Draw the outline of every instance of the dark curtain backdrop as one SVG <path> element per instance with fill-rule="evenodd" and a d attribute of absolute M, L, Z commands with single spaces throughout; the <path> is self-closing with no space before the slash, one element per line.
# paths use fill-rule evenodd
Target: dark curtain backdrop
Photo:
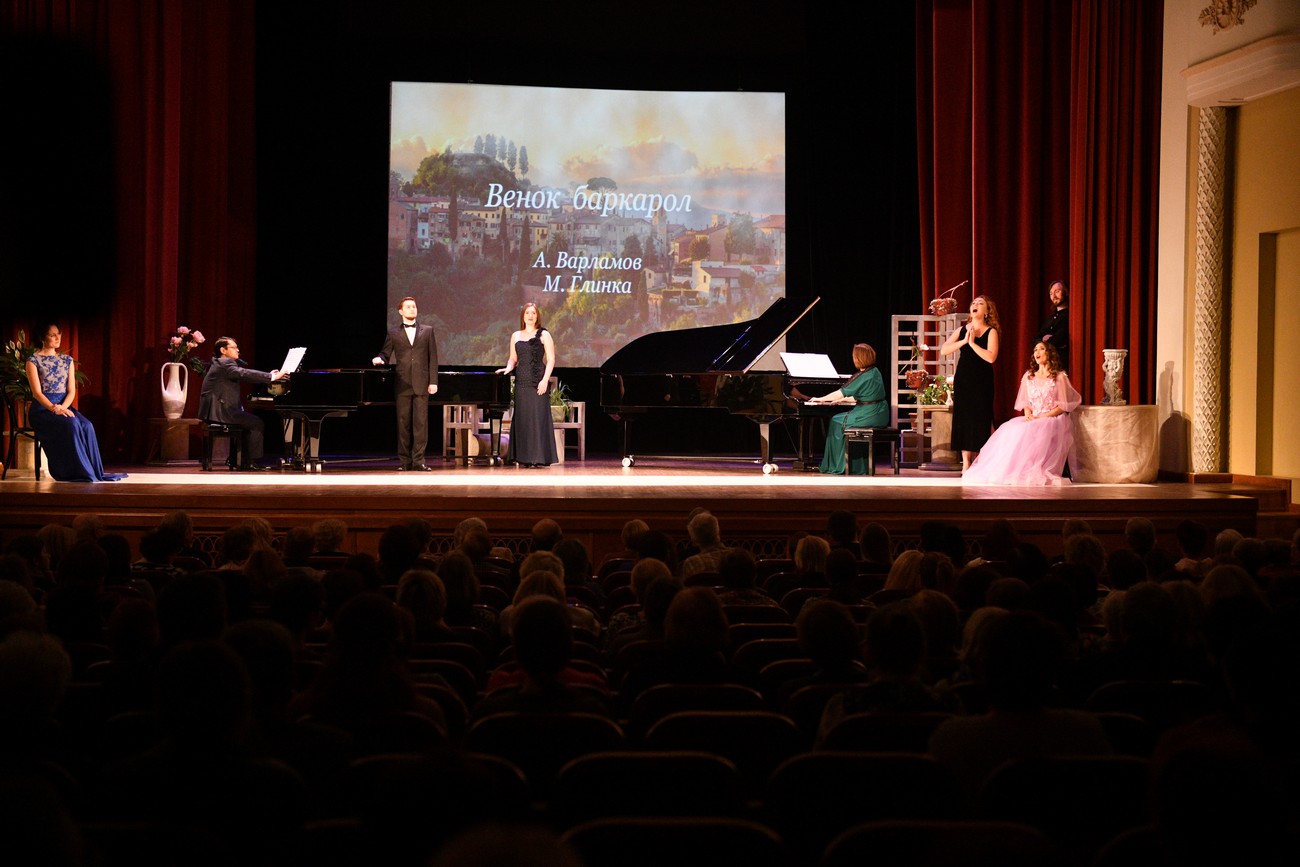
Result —
<path fill-rule="evenodd" d="M 1009 418 L 1020 374 L 1026 369 L 1038 326 L 1048 316 L 1047 284 L 1065 278 L 1071 289 L 1071 376 L 1088 402 L 1101 402 L 1101 348 L 1116 346 L 1130 349 L 1125 388 L 1130 403 L 1154 400 L 1155 242 L 1162 3 L 1137 4 L 1116 0 L 937 0 L 917 4 L 918 146 L 923 295 L 930 299 L 964 279 L 972 282 L 956 294 L 963 308 L 975 294 L 992 297 L 1000 313 L 1002 347 L 996 367 L 996 417 Z"/>
<path fill-rule="evenodd" d="M 57 320 L 70 339 L 67 345 L 91 380 L 79 396 L 78 405 L 97 425 L 101 447 L 109 464 L 144 460 L 149 444 L 149 418 L 161 416 L 159 378 L 166 339 L 178 324 L 198 329 L 211 339 L 227 331 L 252 344 L 256 242 L 253 86 L 253 0 L 199 3 L 176 0 L 6 0 L 0 3 L 0 52 L 11 83 L 4 95 L 14 151 L 24 172 L 5 180 L 11 195 L 0 206 L 7 239 L 15 239 L 0 268 L 8 321 L 3 334 Z M 197 410 L 199 380 L 191 377 L 189 415 Z"/>

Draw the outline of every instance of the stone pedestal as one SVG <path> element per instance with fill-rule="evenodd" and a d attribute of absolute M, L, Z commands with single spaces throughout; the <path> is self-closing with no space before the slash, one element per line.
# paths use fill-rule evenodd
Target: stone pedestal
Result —
<path fill-rule="evenodd" d="M 199 419 L 185 419 L 151 418 L 150 423 L 150 444 L 148 464 L 152 466 L 170 466 L 197 465 L 198 461 L 190 458 L 190 437 L 200 423 Z M 218 459 L 214 452 L 214 462 Z"/>
<path fill-rule="evenodd" d="M 1079 406 L 1070 414 L 1074 440 L 1074 447 L 1069 457 L 1070 477 L 1077 482 L 1116 483 L 1150 483 L 1156 481 L 1159 467 L 1158 445 L 1159 413 L 1156 405 L 1124 405 L 1120 406 Z"/>

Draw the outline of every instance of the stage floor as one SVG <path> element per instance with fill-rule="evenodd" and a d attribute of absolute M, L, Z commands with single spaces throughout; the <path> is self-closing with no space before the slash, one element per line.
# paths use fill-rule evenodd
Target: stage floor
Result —
<path fill-rule="evenodd" d="M 1061 522 L 1068 517 L 1087 519 L 1102 539 L 1121 540 L 1124 522 L 1136 515 L 1149 517 L 1172 546 L 1172 530 L 1185 518 L 1197 519 L 1215 531 L 1229 526 L 1249 535 L 1268 532 L 1289 507 L 1289 490 L 1272 480 L 1235 481 L 1228 476 L 1151 484 L 1071 484 L 1058 487 L 963 486 L 959 475 L 905 469 L 900 476 L 846 477 L 784 469 L 765 476 L 756 461 L 723 458 L 686 461 L 640 458 L 634 468 L 622 468 L 619 457 L 598 457 L 540 468 L 435 463 L 432 472 L 398 472 L 390 459 L 332 460 L 321 475 L 279 470 L 258 473 L 200 472 L 197 466 L 124 468 L 130 477 L 117 483 L 35 482 L 28 473 L 0 483 L 0 522 L 5 538 L 90 511 L 102 515 L 109 526 L 134 538 L 154 525 L 162 513 L 179 508 L 191 513 L 199 532 L 217 532 L 248 515 L 266 517 L 279 532 L 327 517 L 341 518 L 350 525 L 352 549 L 373 551 L 383 528 L 411 515 L 427 519 L 444 540 L 464 516 L 482 516 L 497 539 L 517 548 L 537 519 L 557 518 L 567 534 L 585 540 L 597 558 L 620 549 L 618 535 L 625 521 L 638 517 L 673 536 L 683 535 L 688 512 L 701 505 L 718 516 L 725 536 L 770 554 L 794 531 L 823 532 L 830 511 L 848 509 L 862 522 L 879 521 L 898 539 L 915 538 L 923 521 L 940 520 L 956 523 L 969 538 L 978 538 L 993 521 L 1006 517 L 1025 537 L 1051 553 L 1059 550 Z"/>

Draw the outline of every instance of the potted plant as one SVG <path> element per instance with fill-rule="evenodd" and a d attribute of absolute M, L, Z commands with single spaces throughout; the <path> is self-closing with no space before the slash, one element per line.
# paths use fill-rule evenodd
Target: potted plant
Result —
<path fill-rule="evenodd" d="M 553 422 L 562 423 L 568 421 L 569 405 L 569 391 L 567 385 L 557 379 L 555 388 L 551 390 L 549 396 Z"/>
<path fill-rule="evenodd" d="M 949 404 L 953 390 L 953 386 L 950 380 L 942 375 L 937 375 L 917 394 L 917 403 L 923 405 L 944 405 Z"/>
<path fill-rule="evenodd" d="M 926 372 L 923 365 L 923 353 L 929 348 L 924 344 L 919 344 L 913 338 L 910 360 L 904 365 L 906 387 L 913 390 L 923 389 L 931 381 L 931 377 Z"/>

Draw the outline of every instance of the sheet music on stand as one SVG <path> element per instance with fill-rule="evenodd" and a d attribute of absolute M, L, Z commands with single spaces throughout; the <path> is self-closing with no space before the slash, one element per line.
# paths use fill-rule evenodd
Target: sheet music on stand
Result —
<path fill-rule="evenodd" d="M 782 362 L 791 377 L 803 379 L 840 379 L 844 378 L 835 368 L 833 363 L 828 355 L 815 353 L 800 353 L 782 352 L 780 355 Z"/>
<path fill-rule="evenodd" d="M 306 347 L 293 347 L 288 350 L 284 362 L 278 369 L 285 373 L 291 373 L 297 371 L 302 362 L 306 352 Z"/>

